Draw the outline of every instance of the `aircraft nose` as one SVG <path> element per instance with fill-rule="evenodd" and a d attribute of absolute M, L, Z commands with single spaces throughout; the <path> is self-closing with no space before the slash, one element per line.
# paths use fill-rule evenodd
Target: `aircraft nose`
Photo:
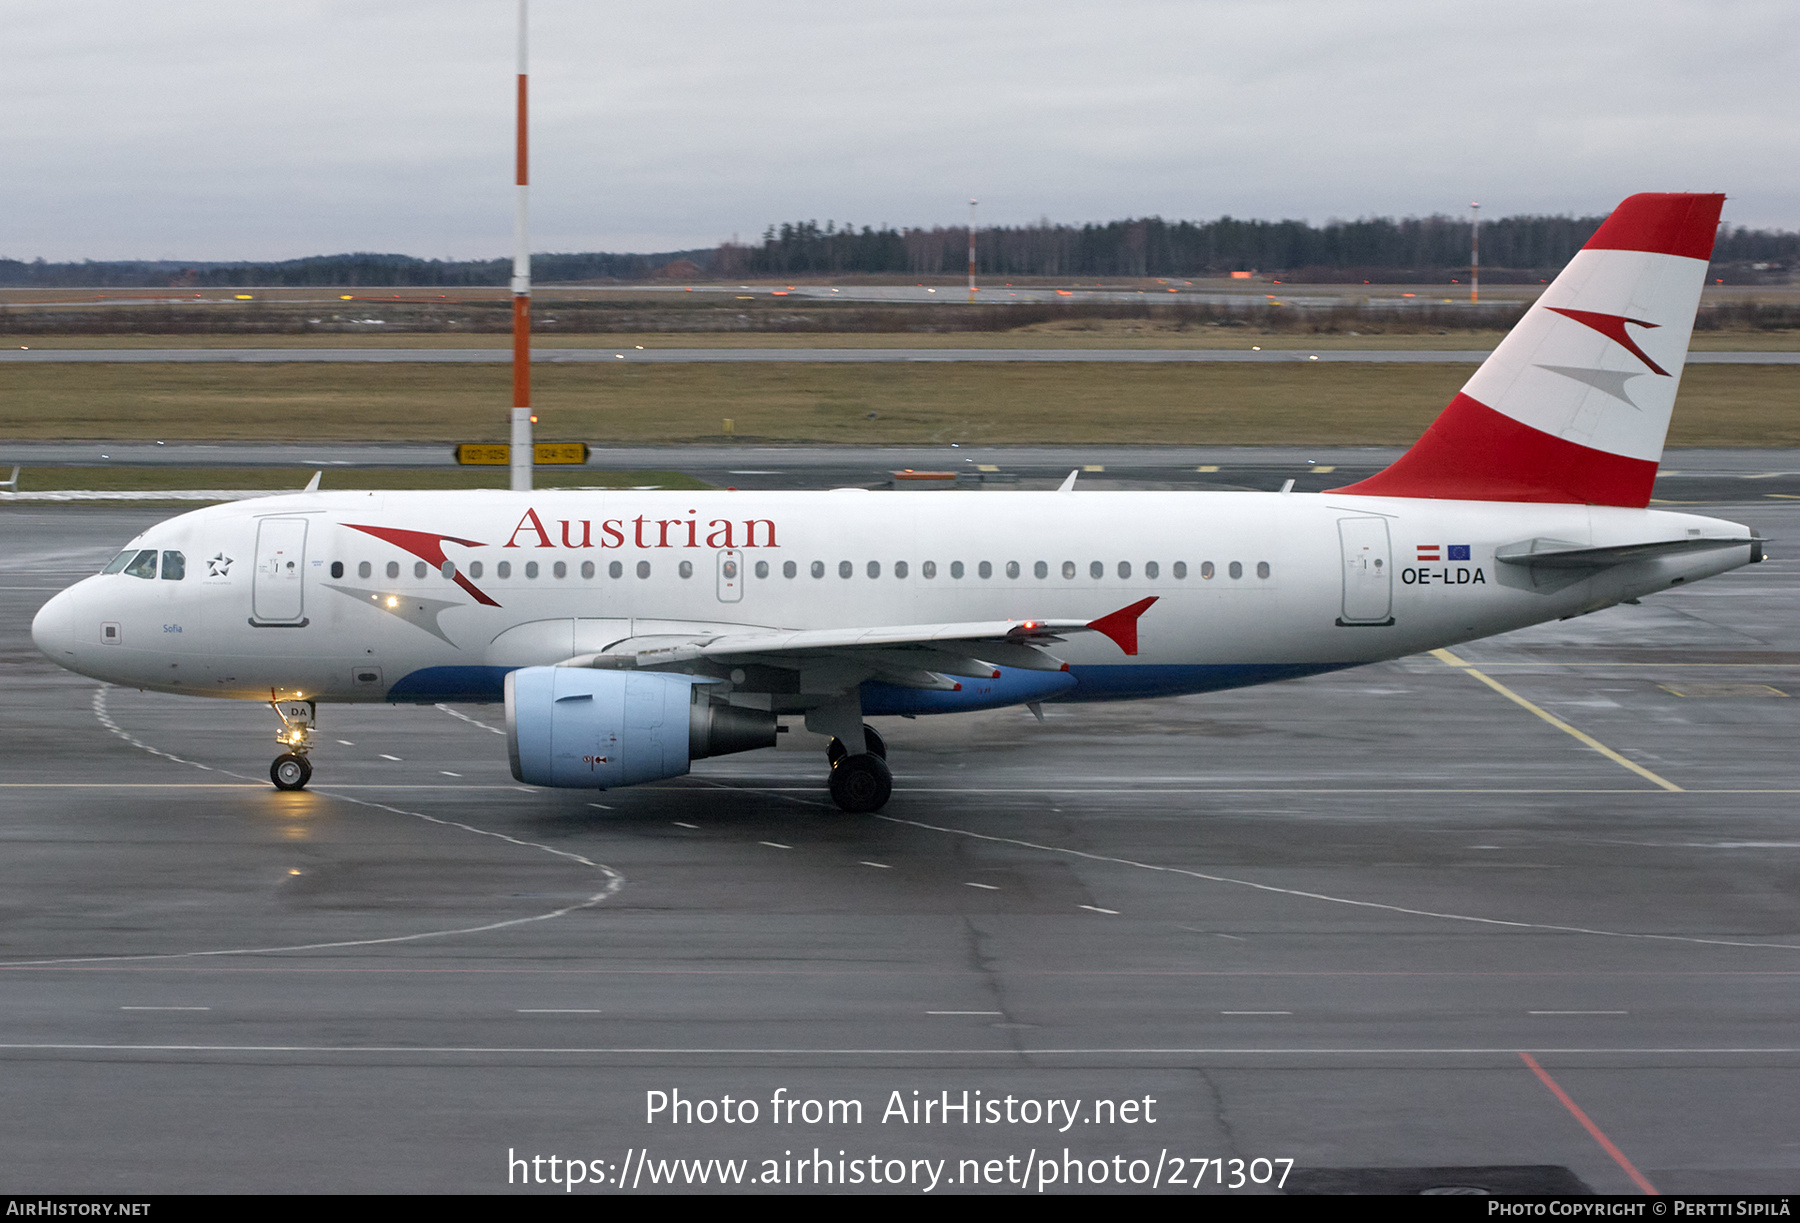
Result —
<path fill-rule="evenodd" d="M 55 596 L 40 608 L 33 620 L 31 631 L 33 642 L 41 652 L 59 664 L 64 664 L 75 655 L 75 601 L 72 590 L 65 590 Z"/>

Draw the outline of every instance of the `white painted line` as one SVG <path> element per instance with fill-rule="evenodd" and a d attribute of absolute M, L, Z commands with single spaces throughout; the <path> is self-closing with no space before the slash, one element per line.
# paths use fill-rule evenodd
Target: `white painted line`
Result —
<path fill-rule="evenodd" d="M 770 841 L 760 841 L 759 843 L 766 846 L 785 850 L 794 848 L 792 846 Z"/>
<path fill-rule="evenodd" d="M 380 758 L 391 761 L 398 762 L 402 759 L 398 757 L 384 753 L 380 754 Z"/>
<path fill-rule="evenodd" d="M 612 810 L 613 808 L 607 805 L 595 802 L 591 802 L 586 805 L 591 807 L 606 810 Z"/>
<path fill-rule="evenodd" d="M 1096 906 L 1083 904 L 1077 906 L 1079 908 L 1097 913 L 1109 915 L 1119 915 L 1119 911 L 1103 908 Z"/>
<path fill-rule="evenodd" d="M 1004 1015 L 1003 1011 L 953 1010 L 932 1010 L 924 1013 L 933 1016 L 993 1016 Z"/>
<path fill-rule="evenodd" d="M 680 821 L 671 821 L 676 826 L 697 830 L 700 826 Z M 589 804 L 597 806 L 600 804 Z"/>
<path fill-rule="evenodd" d="M 1220 1015 L 1243 1016 L 1291 1016 L 1294 1012 L 1288 1011 L 1228 1011 L 1220 1011 Z"/>
<path fill-rule="evenodd" d="M 443 770 L 439 770 L 440 773 L 445 776 L 459 778 L 463 776 L 462 774 Z"/>
<path fill-rule="evenodd" d="M 0 1052 L 49 1052 L 279 1054 L 361 1055 L 366 1054 L 437 1056 L 446 1055 L 627 1055 L 716 1057 L 722 1055 L 812 1058 L 823 1056 L 934 1057 L 950 1056 L 1011 1061 L 1026 1056 L 1067 1056 L 1076 1057 L 1315 1056 L 1329 1058 L 1393 1057 L 1464 1057 L 1476 1055 L 1516 1058 L 1520 1050 L 1507 1046 L 1253 1046 L 1032 1046 L 1003 1048 L 731 1046 L 693 1047 L 669 1046 L 477 1046 L 272 1044 L 268 1045 L 14 1042 L 0 1044 Z M 1560 1046 L 1535 1049 L 1536 1054 L 1655 1056 L 1681 1055 L 1735 1057 L 1747 1055 L 1800 1057 L 1800 1046 L 1645 1046 Z"/>
<path fill-rule="evenodd" d="M 340 739 L 336 741 L 339 745 L 349 746 L 354 746 L 354 742 Z"/>
<path fill-rule="evenodd" d="M 519 1008 L 516 1013 L 525 1014 L 595 1014 L 604 1013 L 600 1008 Z"/>
<path fill-rule="evenodd" d="M 1625 1015 L 1630 1012 L 1623 1010 L 1533 1010 L 1526 1012 L 1531 1015 L 1546 1016 L 1574 1016 Z"/>
<path fill-rule="evenodd" d="M 871 867 L 881 869 L 893 869 L 889 864 L 880 863 L 872 861 L 862 860 L 860 864 Z"/>
<path fill-rule="evenodd" d="M 205 1006 L 122 1006 L 118 1009 L 129 1011 L 210 1011 L 211 1007 Z"/>
<path fill-rule="evenodd" d="M 966 882 L 964 886 L 987 890 L 1001 890 L 998 886 L 975 882 Z"/>

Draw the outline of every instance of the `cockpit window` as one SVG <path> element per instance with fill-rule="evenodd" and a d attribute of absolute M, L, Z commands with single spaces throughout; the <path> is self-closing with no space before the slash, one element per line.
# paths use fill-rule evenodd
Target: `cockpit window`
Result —
<path fill-rule="evenodd" d="M 162 552 L 161 577 L 165 580 L 182 580 L 185 576 L 185 558 L 182 552 L 174 550 L 166 550 Z"/>
<path fill-rule="evenodd" d="M 123 570 L 130 561 L 138 555 L 138 551 L 134 549 L 127 549 L 119 554 L 102 570 L 102 574 L 115 574 Z"/>
<path fill-rule="evenodd" d="M 146 579 L 156 578 L 157 562 L 157 552 L 152 549 L 140 550 L 124 569 L 126 575 Z"/>

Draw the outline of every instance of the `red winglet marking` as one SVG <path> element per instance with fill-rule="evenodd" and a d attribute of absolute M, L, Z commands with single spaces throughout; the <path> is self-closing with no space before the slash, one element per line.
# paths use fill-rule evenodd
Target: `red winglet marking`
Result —
<path fill-rule="evenodd" d="M 1158 596 L 1152 596 L 1110 613 L 1088 623 L 1087 627 L 1103 634 L 1115 642 L 1127 656 L 1135 656 L 1138 652 L 1138 619 L 1153 604 L 1158 600 Z"/>
<path fill-rule="evenodd" d="M 434 566 L 439 568 L 448 560 L 442 549 L 442 543 L 448 541 L 471 547 L 486 546 L 479 542 L 433 533 L 396 528 L 376 527 L 345 523 L 346 527 L 364 532 L 398 546 Z M 481 604 L 498 607 L 502 606 L 481 591 L 459 570 L 453 580 Z"/>
<path fill-rule="evenodd" d="M 1596 331 L 1619 344 L 1636 356 L 1656 374 L 1667 377 L 1668 372 L 1655 363 L 1624 330 L 1627 323 L 1647 328 L 1655 328 L 1661 325 L 1627 317 L 1596 312 L 1556 307 L 1545 307 L 1550 311 L 1563 315 Z"/>

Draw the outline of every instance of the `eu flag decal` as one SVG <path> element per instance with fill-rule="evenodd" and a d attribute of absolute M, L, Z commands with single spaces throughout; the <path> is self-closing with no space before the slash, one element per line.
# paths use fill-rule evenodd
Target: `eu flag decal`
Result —
<path fill-rule="evenodd" d="M 1466 544 L 1453 544 L 1447 546 L 1447 560 L 1452 561 L 1470 561 L 1471 546 Z"/>

